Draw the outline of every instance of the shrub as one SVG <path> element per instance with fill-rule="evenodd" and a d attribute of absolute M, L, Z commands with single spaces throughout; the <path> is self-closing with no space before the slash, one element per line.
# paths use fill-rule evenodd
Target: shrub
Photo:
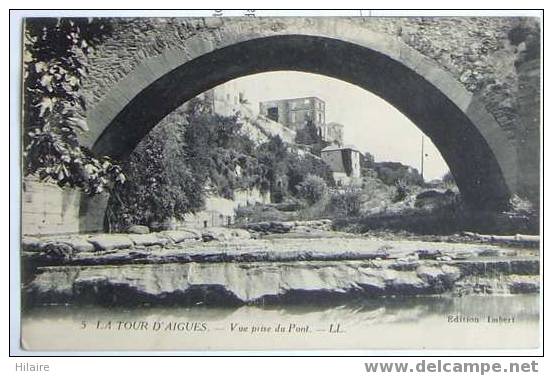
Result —
<path fill-rule="evenodd" d="M 325 180 L 318 176 L 312 174 L 308 174 L 306 178 L 302 182 L 296 186 L 298 196 L 306 201 L 310 204 L 313 204 L 321 200 L 328 193 L 328 188 Z"/>
<path fill-rule="evenodd" d="M 343 191 L 334 193 L 331 197 L 330 202 L 330 206 L 329 208 L 332 213 L 338 216 L 346 217 L 349 216 L 358 216 L 360 213 L 362 201 L 362 192 L 359 188 L 348 187 Z"/>
<path fill-rule="evenodd" d="M 398 180 L 395 184 L 396 190 L 396 194 L 394 198 L 393 202 L 398 202 L 402 201 L 406 199 L 408 195 L 408 190 L 407 186 L 404 181 Z"/>
<path fill-rule="evenodd" d="M 397 181 L 401 180 L 408 185 L 420 185 L 424 184 L 424 180 L 418 170 L 409 166 L 402 164 L 398 162 L 379 162 L 375 164 L 375 169 L 377 173 L 379 178 L 386 184 L 390 185 L 394 185 Z"/>

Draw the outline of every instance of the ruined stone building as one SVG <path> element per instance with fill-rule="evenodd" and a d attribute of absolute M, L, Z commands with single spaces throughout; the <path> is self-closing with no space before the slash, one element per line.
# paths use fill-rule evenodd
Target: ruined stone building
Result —
<path fill-rule="evenodd" d="M 213 112 L 214 113 L 223 116 L 233 116 L 240 112 L 242 104 L 245 98 L 244 96 L 244 92 L 239 90 L 234 82 L 230 82 L 209 90 L 203 93 L 202 95 L 204 99 L 208 104 Z"/>
<path fill-rule="evenodd" d="M 323 125 L 320 129 L 320 135 L 322 140 L 330 143 L 339 146 L 343 145 L 343 131 L 344 125 L 335 122 L 331 122 Z"/>
<path fill-rule="evenodd" d="M 354 145 L 347 145 L 343 147 L 332 145 L 325 148 L 321 151 L 321 157 L 324 162 L 328 164 L 332 172 L 334 180 L 338 186 L 353 184 L 359 181 L 361 176 L 361 153 Z"/>
<path fill-rule="evenodd" d="M 342 145 L 343 141 L 343 125 L 335 122 L 325 123 L 326 105 L 324 101 L 316 97 L 307 97 L 303 98 L 296 98 L 261 102 L 259 105 L 259 114 L 281 124 L 295 131 L 302 129 L 310 119 L 317 129 L 319 135 L 323 141 L 338 145 Z"/>
<path fill-rule="evenodd" d="M 310 119 L 319 130 L 325 123 L 325 102 L 316 97 L 306 97 L 304 98 L 295 98 L 260 102 L 259 107 L 259 113 L 296 131 L 304 127 L 307 121 Z"/>

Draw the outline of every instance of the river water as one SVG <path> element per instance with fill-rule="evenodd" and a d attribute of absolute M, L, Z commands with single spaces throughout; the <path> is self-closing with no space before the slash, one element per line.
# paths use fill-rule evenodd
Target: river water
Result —
<path fill-rule="evenodd" d="M 536 294 L 507 295 L 471 295 L 459 297 L 438 296 L 401 298 L 378 298 L 353 301 L 345 305 L 319 304 L 263 307 L 255 306 L 229 307 L 143 307 L 130 309 L 94 306 L 47 306 L 35 307 L 23 313 L 22 322 L 23 347 L 35 350 L 195 350 L 303 349 L 307 350 L 330 349 L 529 349 L 539 347 L 540 331 L 540 296 Z"/>

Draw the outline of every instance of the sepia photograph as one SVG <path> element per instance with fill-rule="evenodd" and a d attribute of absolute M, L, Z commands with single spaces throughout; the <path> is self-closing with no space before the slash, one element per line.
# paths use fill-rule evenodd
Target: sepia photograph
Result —
<path fill-rule="evenodd" d="M 512 16 L 327 16 L 259 17 L 253 10 L 232 18 L 214 10 L 207 17 L 25 17 L 21 31 L 21 160 L 20 272 L 21 316 L 21 348 L 25 351 L 86 351 L 469 350 L 533 350 L 542 346 L 541 185 L 542 17 Z"/>

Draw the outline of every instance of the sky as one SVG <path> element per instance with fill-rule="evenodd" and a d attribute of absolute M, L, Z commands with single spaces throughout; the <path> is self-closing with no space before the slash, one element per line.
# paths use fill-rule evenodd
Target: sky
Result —
<path fill-rule="evenodd" d="M 449 170 L 440 153 L 431 141 L 404 115 L 383 99 L 359 87 L 340 80 L 316 74 L 288 71 L 277 71 L 245 76 L 228 82 L 223 85 L 231 85 L 238 90 L 244 92 L 245 96 L 252 105 L 252 109 L 257 113 L 259 101 L 300 97 L 315 96 L 326 102 L 326 122 L 336 122 L 344 125 L 344 144 L 354 144 L 363 152 L 369 152 L 374 155 L 376 161 L 397 161 L 416 168 L 420 171 L 421 161 L 421 147 L 424 137 L 424 151 L 426 156 L 424 162 L 424 179 L 429 180 L 441 177 Z"/>

